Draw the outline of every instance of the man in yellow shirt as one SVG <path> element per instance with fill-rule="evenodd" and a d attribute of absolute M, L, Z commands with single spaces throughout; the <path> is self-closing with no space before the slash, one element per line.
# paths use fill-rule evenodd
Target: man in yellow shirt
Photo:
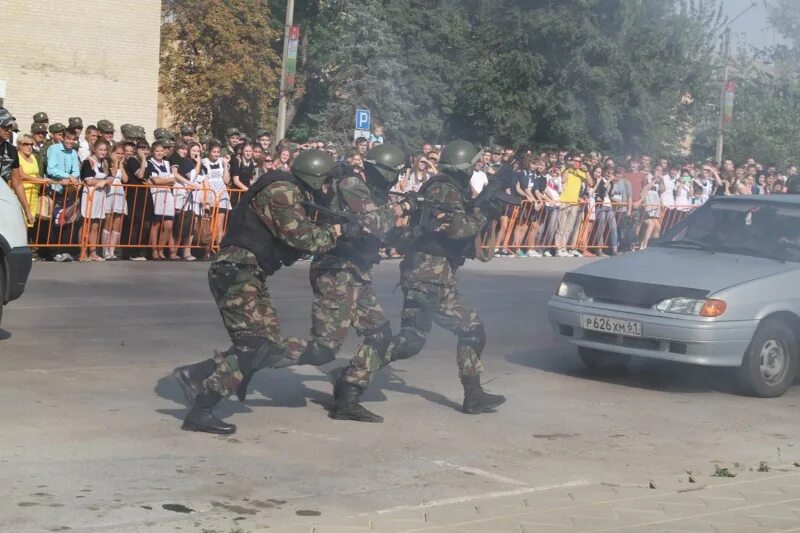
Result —
<path fill-rule="evenodd" d="M 581 156 L 574 156 L 572 160 L 572 166 L 562 171 L 562 192 L 559 197 L 560 205 L 555 240 L 557 251 L 555 255 L 559 257 L 567 257 L 574 255 L 567 250 L 567 245 L 579 219 L 581 208 L 579 200 L 583 183 L 590 187 L 594 184 L 592 177 L 583 169 L 583 162 Z"/>

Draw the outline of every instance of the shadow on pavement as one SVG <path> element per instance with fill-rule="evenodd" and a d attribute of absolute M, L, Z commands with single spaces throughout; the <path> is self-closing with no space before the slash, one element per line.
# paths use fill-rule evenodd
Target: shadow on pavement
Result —
<path fill-rule="evenodd" d="M 665 392 L 686 393 L 703 393 L 715 391 L 730 394 L 737 394 L 739 389 L 733 369 L 705 367 L 694 365 L 637 358 L 633 358 L 626 368 L 617 370 L 597 371 L 586 368 L 580 360 L 575 349 L 569 346 L 559 346 L 551 349 L 537 349 L 515 352 L 505 357 L 508 362 L 578 379 L 596 381 L 619 386 Z"/>
<path fill-rule="evenodd" d="M 222 417 L 234 414 L 251 412 L 251 407 L 289 407 L 294 408 L 305 407 L 309 401 L 330 410 L 333 404 L 332 390 L 334 381 L 340 367 L 336 367 L 322 375 L 301 375 L 288 369 L 274 370 L 265 369 L 258 372 L 250 384 L 248 398 L 245 403 L 240 403 L 234 395 L 227 401 L 220 402 L 217 411 Z M 400 375 L 405 371 L 387 368 L 377 374 L 362 398 L 365 403 L 387 401 L 384 390 L 419 396 L 431 402 L 460 411 L 462 406 L 439 393 L 410 385 Z M 185 416 L 188 406 L 180 387 L 171 374 L 158 379 L 154 392 L 160 397 L 185 406 L 181 408 L 157 409 L 158 413 L 165 414 L 180 420 Z M 331 385 L 327 391 L 321 391 L 305 386 L 310 382 L 325 382 Z"/>
<path fill-rule="evenodd" d="M 10 332 L 3 329 L 0 329 L 0 341 L 3 340 L 5 340 L 11 338 L 12 334 Z"/>

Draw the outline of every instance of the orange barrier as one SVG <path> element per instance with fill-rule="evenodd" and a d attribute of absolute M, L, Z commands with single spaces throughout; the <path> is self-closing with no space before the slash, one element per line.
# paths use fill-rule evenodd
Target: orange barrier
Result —
<path fill-rule="evenodd" d="M 505 216 L 496 222 L 494 227 L 495 241 L 490 243 L 490 231 L 484 237 L 482 247 L 486 250 L 493 247 L 498 251 L 506 250 L 510 251 L 546 249 L 576 249 L 590 255 L 592 250 L 597 251 L 611 248 L 621 240 L 620 232 L 624 224 L 633 225 L 636 237 L 639 242 L 647 229 L 646 219 L 655 220 L 661 234 L 682 220 L 698 206 L 678 206 L 667 208 L 657 205 L 641 205 L 633 208 L 631 215 L 627 215 L 627 204 L 595 204 L 591 211 L 585 202 L 550 205 L 525 201 L 519 206 L 509 207 Z M 654 212 L 657 216 L 652 218 Z"/>
<path fill-rule="evenodd" d="M 148 251 L 151 257 L 187 258 L 198 250 L 208 256 L 218 248 L 222 235 L 220 222 L 222 217 L 217 193 L 208 188 L 189 189 L 182 186 L 168 186 L 117 184 L 95 187 L 79 184 L 60 185 L 44 181 L 34 184 L 28 180 L 26 188 L 29 204 L 37 204 L 34 213 L 36 221 L 28 230 L 30 247 L 39 250 L 40 255 L 53 255 L 64 252 L 76 255 L 82 260 L 113 257 L 118 250 L 131 257 L 144 257 Z"/>
<path fill-rule="evenodd" d="M 37 182 L 25 181 L 25 191 L 37 221 L 29 229 L 29 244 L 43 255 L 67 252 L 86 260 L 114 256 L 119 250 L 129 257 L 144 256 L 148 251 L 152 257 L 186 257 L 191 254 L 208 256 L 217 250 L 228 225 L 230 208 L 238 201 L 243 191 L 236 189 L 213 190 L 206 187 L 193 190 L 180 186 L 113 184 L 101 188 L 78 184 L 59 185 L 44 180 Z M 567 248 L 587 252 L 607 249 L 620 240 L 620 233 L 627 217 L 627 206 L 622 204 L 595 205 L 591 213 L 586 203 L 547 205 L 525 201 L 519 206 L 509 207 L 505 216 L 495 223 L 496 242 L 491 243 L 487 234 L 481 247 L 513 251 Z M 639 239 L 643 234 L 646 214 L 654 212 L 662 233 L 684 219 L 697 206 L 677 206 L 669 208 L 653 205 L 633 207 L 632 219 Z"/>

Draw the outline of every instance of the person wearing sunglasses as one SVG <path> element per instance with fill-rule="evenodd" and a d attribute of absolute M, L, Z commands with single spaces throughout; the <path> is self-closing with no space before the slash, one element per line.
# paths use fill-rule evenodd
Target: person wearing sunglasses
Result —
<path fill-rule="evenodd" d="M 0 108 L 0 178 L 7 182 L 14 191 L 19 201 L 24 213 L 27 224 L 32 225 L 34 221 L 34 217 L 30 210 L 22 183 L 19 158 L 17 149 L 12 145 L 10 141 L 12 137 L 15 123 L 15 119 L 8 110 L 4 108 Z"/>
<path fill-rule="evenodd" d="M 20 165 L 19 172 L 23 187 L 30 210 L 34 217 L 39 214 L 39 196 L 42 180 L 42 169 L 34 152 L 35 142 L 34 138 L 28 134 L 24 134 L 19 137 L 17 144 L 19 161 Z M 29 229 L 34 226 L 33 221 L 29 219 L 28 224 Z"/>

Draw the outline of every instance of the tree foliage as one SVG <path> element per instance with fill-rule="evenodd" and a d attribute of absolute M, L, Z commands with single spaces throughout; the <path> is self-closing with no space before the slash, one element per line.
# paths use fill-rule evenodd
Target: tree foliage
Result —
<path fill-rule="evenodd" d="M 733 123 L 727 128 L 725 138 L 725 155 L 740 163 L 751 157 L 763 162 L 773 163 L 783 167 L 797 163 L 800 148 L 800 3 L 790 0 L 781 0 L 769 5 L 769 21 L 785 39 L 785 43 L 762 50 L 742 50 L 736 62 L 735 77 L 737 84 Z"/>
<path fill-rule="evenodd" d="M 697 109 L 716 96 L 715 76 L 717 32 L 722 22 L 719 1 L 654 0 L 359 0 L 321 0 L 315 13 L 300 22 L 309 42 L 308 85 L 292 132 L 299 136 L 312 133 L 342 140 L 351 133 L 354 108 L 366 106 L 387 129 L 388 138 L 409 146 L 461 137 L 483 143 L 495 142 L 512 145 L 553 144 L 627 152 L 646 151 L 666 154 L 678 150 L 684 135 L 693 128 Z"/>
<path fill-rule="evenodd" d="M 272 126 L 275 122 L 274 107 L 278 94 L 280 67 L 280 55 L 274 50 L 282 45 L 282 31 L 273 26 L 267 0 L 168 0 L 164 5 L 166 21 L 162 26 L 160 89 L 177 124 L 187 123 L 221 138 L 227 127 L 236 126 L 251 132 L 261 125 Z"/>

